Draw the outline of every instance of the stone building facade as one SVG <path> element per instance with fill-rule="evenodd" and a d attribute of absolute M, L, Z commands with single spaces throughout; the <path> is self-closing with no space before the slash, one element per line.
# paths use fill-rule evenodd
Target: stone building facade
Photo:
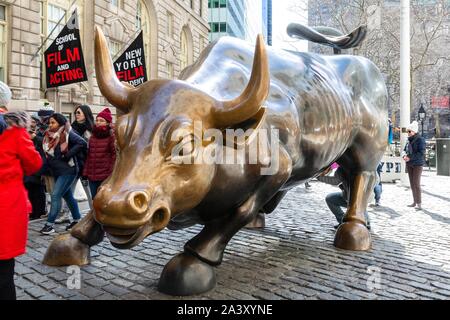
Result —
<path fill-rule="evenodd" d="M 131 42 L 142 28 L 144 35 L 144 46 L 147 69 L 149 79 L 162 78 L 176 78 L 183 68 L 195 61 L 208 43 L 207 0 L 25 0 L 0 0 L 0 79 L 9 85 L 13 93 L 13 100 L 9 108 L 30 111 L 36 111 L 47 101 L 57 110 L 73 118 L 73 109 L 80 104 L 89 104 L 95 113 L 108 104 L 99 91 L 95 77 L 94 58 L 94 25 L 100 26 L 107 37 L 113 59 Z M 78 13 L 81 38 L 88 78 L 87 82 L 46 89 L 45 82 L 45 69 L 42 65 L 43 53 L 57 35 L 76 8 Z"/>

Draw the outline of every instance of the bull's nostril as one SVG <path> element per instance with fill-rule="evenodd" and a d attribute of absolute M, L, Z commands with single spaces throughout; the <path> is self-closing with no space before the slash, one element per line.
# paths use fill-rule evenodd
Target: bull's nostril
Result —
<path fill-rule="evenodd" d="M 139 213 L 143 213 L 147 211 L 148 207 L 148 203 L 149 199 L 146 193 L 141 191 L 137 191 L 131 193 L 128 198 L 128 202 L 129 204 L 135 212 Z"/>
<path fill-rule="evenodd" d="M 165 210 L 161 208 L 154 212 L 153 216 L 152 217 L 152 221 L 154 225 L 158 225 L 164 222 L 166 218 L 166 210 Z"/>
<path fill-rule="evenodd" d="M 144 194 L 138 194 L 134 196 L 134 203 L 137 208 L 141 208 L 145 206 L 146 204 L 146 198 Z"/>

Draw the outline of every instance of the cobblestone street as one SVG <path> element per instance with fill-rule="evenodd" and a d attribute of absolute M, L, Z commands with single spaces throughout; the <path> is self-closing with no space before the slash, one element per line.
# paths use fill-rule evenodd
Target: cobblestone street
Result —
<path fill-rule="evenodd" d="M 324 198 L 330 192 L 338 191 L 336 187 L 313 181 L 311 190 L 307 190 L 302 186 L 292 190 L 273 213 L 267 216 L 265 230 L 242 230 L 233 239 L 227 247 L 222 265 L 216 268 L 217 282 L 216 289 L 204 294 L 183 299 L 450 299 L 450 177 L 436 176 L 436 172 L 425 171 L 422 181 L 423 191 L 423 212 L 405 206 L 412 202 L 411 191 L 397 184 L 383 184 L 382 207 L 368 209 L 372 226 L 373 248 L 368 252 L 352 252 L 336 249 L 333 245 L 335 219 L 327 207 Z M 66 283 L 70 275 L 65 268 L 52 268 L 40 264 L 44 254 L 53 236 L 43 236 L 38 233 L 43 224 L 43 220 L 31 221 L 27 254 L 18 258 L 16 265 L 16 285 L 18 289 L 18 299 L 182 299 L 159 293 L 156 289 L 159 276 L 165 264 L 176 254 L 182 250 L 184 243 L 200 231 L 200 226 L 178 231 L 165 230 L 148 238 L 140 245 L 131 250 L 120 250 L 113 248 L 107 240 L 91 250 L 92 263 L 81 268 L 81 290 L 68 290 Z M 57 225 L 57 231 L 63 232 L 63 225 Z"/>

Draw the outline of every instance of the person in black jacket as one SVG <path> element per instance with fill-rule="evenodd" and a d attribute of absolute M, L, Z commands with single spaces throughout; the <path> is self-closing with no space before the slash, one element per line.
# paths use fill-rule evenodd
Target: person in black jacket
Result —
<path fill-rule="evenodd" d="M 47 163 L 55 180 L 55 184 L 51 197 L 51 209 L 46 223 L 41 232 L 43 234 L 50 234 L 55 232 L 53 226 L 56 218 L 61 208 L 61 198 L 65 199 L 71 212 L 73 220 L 65 229 L 70 230 L 81 218 L 78 205 L 73 196 L 71 186 L 77 177 L 79 170 L 77 158 L 77 154 L 84 152 L 87 147 L 86 141 L 73 131 L 67 119 L 61 113 L 54 113 L 49 120 L 49 127 L 44 136 L 43 147 L 46 157 Z"/>
<path fill-rule="evenodd" d="M 426 146 L 425 139 L 418 134 L 418 125 L 417 121 L 413 121 L 407 128 L 408 137 L 408 141 L 406 145 L 402 154 L 403 159 L 405 160 L 410 183 L 413 195 L 413 203 L 407 206 L 410 207 L 415 207 L 417 211 L 422 209 L 421 193 L 421 189 L 420 182 L 423 169 L 423 165 L 425 164 L 425 154 Z"/>
<path fill-rule="evenodd" d="M 45 155 L 43 149 L 43 137 L 37 135 L 37 132 L 40 120 L 38 116 L 31 116 L 31 123 L 30 127 L 28 131 L 35 147 L 35 148 L 39 153 L 43 161 L 43 165 L 41 169 L 36 174 L 24 177 L 24 184 L 28 192 L 28 197 L 32 205 L 32 212 L 30 216 L 30 220 L 34 220 L 39 219 L 42 215 L 46 214 L 46 201 L 45 188 L 44 184 L 42 180 L 42 175 L 45 174 L 46 167 L 45 162 Z"/>

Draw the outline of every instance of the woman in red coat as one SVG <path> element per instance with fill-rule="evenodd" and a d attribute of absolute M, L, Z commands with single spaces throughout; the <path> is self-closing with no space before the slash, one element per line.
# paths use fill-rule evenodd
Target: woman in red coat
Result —
<path fill-rule="evenodd" d="M 88 153 L 83 172 L 83 177 L 86 177 L 89 181 L 92 198 L 94 198 L 101 183 L 111 175 L 116 157 L 115 137 L 112 128 L 111 129 L 112 116 L 109 108 L 106 108 L 97 115 L 95 125 L 93 129 L 93 133 L 88 142 Z"/>
<path fill-rule="evenodd" d="M 16 298 L 14 281 L 14 258 L 25 253 L 28 227 L 28 216 L 31 211 L 31 204 L 29 203 L 27 193 L 23 183 L 24 175 L 31 175 L 39 171 L 42 165 L 42 159 L 33 144 L 26 129 L 30 122 L 30 117 L 24 112 L 11 112 L 4 114 L 4 119 L 7 124 L 7 128 L 0 136 L 0 300 L 13 300 Z"/>

